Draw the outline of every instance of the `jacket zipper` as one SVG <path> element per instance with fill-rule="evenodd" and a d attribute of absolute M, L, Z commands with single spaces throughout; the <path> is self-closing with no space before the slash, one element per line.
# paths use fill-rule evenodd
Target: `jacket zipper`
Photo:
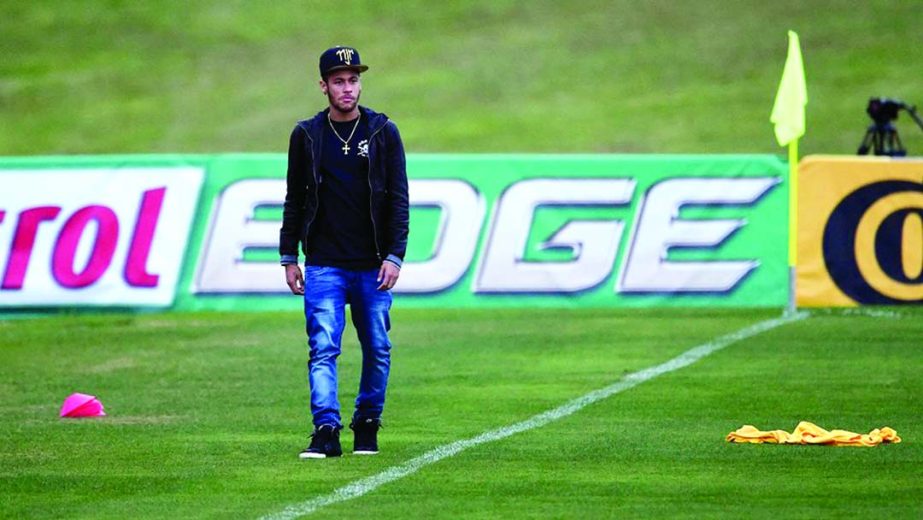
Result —
<path fill-rule="evenodd" d="M 370 190 L 369 200 L 370 214 L 373 230 L 373 241 L 375 245 L 378 260 L 382 260 L 381 252 L 378 243 L 378 239 L 377 228 L 374 215 L 373 198 L 373 190 L 371 178 L 372 174 L 373 163 L 370 150 L 369 155 L 369 163 L 368 182 Z M 387 120 L 385 123 L 371 134 L 369 138 L 369 144 L 371 145 L 373 138 L 387 125 Z"/>
<path fill-rule="evenodd" d="M 310 143 L 309 149 L 310 149 L 312 165 L 312 176 L 315 182 L 315 190 L 314 188 L 315 202 L 314 211 L 305 228 L 303 242 L 306 249 L 310 227 L 316 217 L 317 210 L 319 206 L 319 183 L 317 173 L 317 166 L 313 150 L 313 140 L 307 130 L 305 130 L 305 134 Z"/>

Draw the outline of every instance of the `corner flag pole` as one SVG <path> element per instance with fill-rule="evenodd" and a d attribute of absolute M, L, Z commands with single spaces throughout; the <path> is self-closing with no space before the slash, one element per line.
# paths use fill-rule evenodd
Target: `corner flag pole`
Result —
<path fill-rule="evenodd" d="M 789 288 L 788 311 L 793 312 L 796 308 L 797 230 L 798 224 L 798 209 L 797 205 L 798 187 L 798 139 L 805 134 L 805 107 L 808 102 L 805 76 L 798 35 L 793 31 L 788 31 L 789 41 L 788 54 L 770 118 L 779 146 L 788 146 L 789 158 L 789 240 L 788 244 Z"/>
<path fill-rule="evenodd" d="M 796 138 L 788 144 L 789 160 L 789 242 L 788 246 L 789 252 L 788 256 L 789 276 L 789 292 L 788 311 L 793 313 L 796 309 L 796 272 L 798 257 L 798 181 L 798 139 Z"/>

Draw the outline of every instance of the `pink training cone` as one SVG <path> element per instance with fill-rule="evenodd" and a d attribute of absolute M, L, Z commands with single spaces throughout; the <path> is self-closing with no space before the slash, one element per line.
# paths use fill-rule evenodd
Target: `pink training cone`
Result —
<path fill-rule="evenodd" d="M 94 396 L 80 393 L 73 393 L 65 399 L 60 412 L 60 417 L 75 418 L 105 416 L 105 414 L 102 403 Z"/>

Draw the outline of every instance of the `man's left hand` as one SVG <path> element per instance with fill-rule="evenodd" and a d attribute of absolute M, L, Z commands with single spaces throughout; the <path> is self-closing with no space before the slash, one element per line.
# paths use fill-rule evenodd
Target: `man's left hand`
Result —
<path fill-rule="evenodd" d="M 377 290 L 389 290 L 393 288 L 398 279 L 400 272 L 400 268 L 390 261 L 383 261 L 377 279 L 381 283 Z"/>

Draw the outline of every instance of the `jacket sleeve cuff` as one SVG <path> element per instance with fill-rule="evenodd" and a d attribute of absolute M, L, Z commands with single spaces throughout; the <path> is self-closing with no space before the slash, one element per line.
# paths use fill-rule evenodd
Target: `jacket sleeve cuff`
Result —
<path fill-rule="evenodd" d="M 383 260 L 389 262 L 395 265 L 400 269 L 402 266 L 402 260 L 398 257 L 396 255 L 390 254 Z"/>
<path fill-rule="evenodd" d="M 298 264 L 298 255 L 281 255 L 280 265 Z"/>

